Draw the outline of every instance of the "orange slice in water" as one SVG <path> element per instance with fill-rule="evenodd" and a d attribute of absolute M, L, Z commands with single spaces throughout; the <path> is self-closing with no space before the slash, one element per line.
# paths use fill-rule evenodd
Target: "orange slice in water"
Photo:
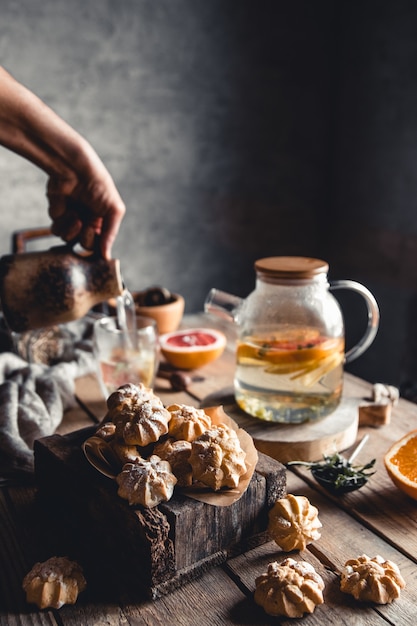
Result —
<path fill-rule="evenodd" d="M 417 500 L 417 430 L 413 430 L 392 445 L 384 457 L 384 463 L 389 476 L 395 485 L 402 491 L 412 498 Z"/>
<path fill-rule="evenodd" d="M 238 345 L 237 352 L 238 360 L 240 361 L 249 359 L 267 362 L 273 366 L 291 370 L 296 370 L 309 365 L 314 368 L 319 366 L 321 361 L 324 361 L 334 354 L 343 352 L 344 346 L 344 341 L 340 338 L 329 338 L 318 334 L 318 336 L 294 340 L 271 338 L 262 338 L 254 337 L 245 339 L 245 343 Z"/>
<path fill-rule="evenodd" d="M 195 329 L 181 330 L 161 335 L 159 339 L 162 353 L 170 364 L 180 369 L 196 369 L 218 358 L 224 351 L 226 344 L 226 336 L 218 330 L 205 328 L 197 328 Z"/>

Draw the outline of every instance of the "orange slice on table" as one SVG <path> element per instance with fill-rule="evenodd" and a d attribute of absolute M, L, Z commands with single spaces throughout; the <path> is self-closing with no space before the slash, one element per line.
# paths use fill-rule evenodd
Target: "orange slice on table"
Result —
<path fill-rule="evenodd" d="M 393 444 L 384 457 L 384 463 L 388 474 L 395 485 L 402 491 L 412 498 L 417 500 L 417 430 L 413 430 Z"/>
<path fill-rule="evenodd" d="M 224 350 L 226 345 L 226 336 L 218 330 L 206 328 L 197 328 L 195 329 L 181 330 L 161 335 L 159 339 L 162 353 L 170 364 L 179 369 L 196 369 L 220 357 Z"/>

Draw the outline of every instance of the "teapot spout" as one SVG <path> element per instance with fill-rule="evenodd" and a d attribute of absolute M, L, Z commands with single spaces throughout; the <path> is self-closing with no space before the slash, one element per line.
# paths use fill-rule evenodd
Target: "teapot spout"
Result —
<path fill-rule="evenodd" d="M 204 305 L 204 310 L 206 313 L 210 313 L 229 321 L 236 321 L 238 313 L 243 303 L 243 299 L 239 297 L 217 289 L 212 287 L 206 298 Z"/>

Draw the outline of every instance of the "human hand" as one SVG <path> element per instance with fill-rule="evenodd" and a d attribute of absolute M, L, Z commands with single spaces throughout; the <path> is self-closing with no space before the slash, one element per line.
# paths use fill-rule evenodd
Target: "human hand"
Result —
<path fill-rule="evenodd" d="M 47 187 L 47 195 L 49 202 L 49 214 L 52 220 L 52 232 L 66 241 L 79 241 L 84 248 L 90 250 L 95 247 L 98 238 L 100 251 L 103 257 L 107 259 L 111 258 L 111 248 L 119 230 L 120 225 L 125 213 L 125 206 L 110 175 L 100 161 L 93 170 L 78 177 L 75 172 L 67 172 L 63 175 L 50 175 Z"/>
<path fill-rule="evenodd" d="M 52 220 L 52 232 L 66 241 L 78 241 L 87 249 L 95 248 L 97 237 L 102 256 L 109 260 L 111 256 L 111 249 L 126 210 L 123 202 L 109 173 L 93 148 L 84 138 L 33 93 L 13 78 L 7 71 L 0 67 L 0 144 L 27 158 L 45 171 L 49 176 L 47 188 L 47 196 L 49 200 L 49 213 Z"/>

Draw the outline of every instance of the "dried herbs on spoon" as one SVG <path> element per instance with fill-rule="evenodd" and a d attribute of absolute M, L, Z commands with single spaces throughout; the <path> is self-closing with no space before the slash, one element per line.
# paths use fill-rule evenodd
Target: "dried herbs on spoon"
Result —
<path fill-rule="evenodd" d="M 375 459 L 362 466 L 353 466 L 350 459 L 349 460 L 337 453 L 330 456 L 324 455 L 323 462 L 309 462 L 297 461 L 289 462 L 288 465 L 301 465 L 309 467 L 314 478 L 324 487 L 328 490 L 336 494 L 346 493 L 360 488 L 365 485 L 369 477 L 375 472 L 367 471 L 372 469 L 375 463 Z"/>

